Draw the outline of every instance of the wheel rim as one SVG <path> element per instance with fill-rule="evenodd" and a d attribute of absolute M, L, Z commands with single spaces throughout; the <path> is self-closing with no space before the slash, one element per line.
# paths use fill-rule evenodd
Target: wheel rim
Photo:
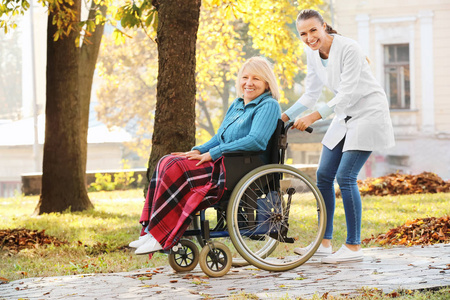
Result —
<path fill-rule="evenodd" d="M 221 249 L 216 249 L 210 251 L 207 256 L 206 261 L 207 264 L 210 269 L 214 271 L 220 271 L 224 270 L 227 264 L 228 257 L 227 259 L 225 252 Z"/>
<path fill-rule="evenodd" d="M 223 237 L 216 239 L 227 245 L 232 253 L 233 258 L 232 261 L 232 267 L 241 267 L 249 265 L 247 261 L 239 256 L 239 253 L 236 253 L 236 251 L 233 251 L 234 249 L 233 243 L 229 237 Z M 200 222 L 200 218 L 201 220 L 200 214 L 194 216 L 193 221 L 193 225 L 194 229 L 199 230 L 201 229 Z M 208 215 L 207 211 L 210 209 L 215 212 L 213 214 L 215 219 L 215 223 L 218 223 L 217 211 L 213 208 L 209 208 L 203 211 L 204 214 Z M 196 238 L 201 248 L 205 246 L 205 243 L 201 235 L 197 235 Z M 217 224 L 209 229 L 212 233 L 216 228 Z M 208 219 L 205 215 L 205 218 L 209 220 L 211 225 L 214 221 L 214 219 Z M 220 221 L 225 221 L 226 223 L 226 218 L 221 216 L 220 218 L 224 219 Z M 220 229 L 218 230 L 222 231 L 225 229 Z M 240 257 L 235 257 L 237 255 Z"/>
<path fill-rule="evenodd" d="M 169 263 L 174 270 L 180 272 L 193 270 L 198 263 L 199 259 L 199 251 L 196 245 L 192 241 L 188 240 L 180 240 L 181 248 L 176 251 L 169 254 Z"/>
<path fill-rule="evenodd" d="M 226 274 L 230 269 L 232 264 L 232 260 L 231 253 L 228 247 L 220 242 L 213 242 L 209 245 L 205 245 L 200 253 L 200 258 L 199 262 L 200 266 L 204 273 L 211 277 L 220 277 Z"/>
<path fill-rule="evenodd" d="M 282 165 L 267 165 L 254 170 L 246 175 L 238 184 L 232 194 L 228 208 L 227 217 L 228 228 L 232 241 L 240 255 L 252 264 L 263 269 L 273 271 L 281 271 L 294 268 L 306 262 L 314 253 L 322 240 L 325 228 L 325 208 L 322 196 L 313 182 L 301 172 L 294 168 Z M 312 243 L 311 251 L 302 256 L 298 256 L 292 251 L 297 247 L 305 247 Z M 293 238 L 292 243 L 286 243 L 287 238 Z"/>

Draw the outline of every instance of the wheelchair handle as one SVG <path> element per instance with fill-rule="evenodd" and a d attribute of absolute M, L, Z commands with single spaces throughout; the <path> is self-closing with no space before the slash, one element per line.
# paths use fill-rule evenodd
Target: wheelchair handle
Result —
<path fill-rule="evenodd" d="M 287 129 L 292 127 L 293 126 L 295 122 L 289 122 L 287 126 L 286 125 L 286 130 L 284 131 L 287 131 Z M 305 130 L 306 132 L 311 133 L 313 132 L 313 128 L 311 127 L 307 127 Z"/>

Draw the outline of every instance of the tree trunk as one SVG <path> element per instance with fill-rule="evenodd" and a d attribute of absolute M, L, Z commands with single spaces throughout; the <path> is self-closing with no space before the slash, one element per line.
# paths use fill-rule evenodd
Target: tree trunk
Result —
<path fill-rule="evenodd" d="M 87 139 L 89 123 L 89 115 L 93 78 L 104 29 L 104 24 L 98 24 L 91 37 L 86 38 L 90 41 L 82 45 L 80 52 L 79 84 L 79 98 L 81 109 L 81 123 L 80 130 L 81 150 L 83 174 L 86 174 L 87 154 Z M 93 20 L 98 10 L 94 1 L 91 1 L 91 8 L 89 11 L 88 19 Z M 107 6 L 100 6 L 100 12 L 104 15 L 106 14 Z"/>
<path fill-rule="evenodd" d="M 35 212 L 39 214 L 54 212 L 62 212 L 68 209 L 72 211 L 80 211 L 93 207 L 88 197 L 85 182 L 85 176 L 82 165 L 82 155 L 80 133 L 81 120 L 79 92 L 79 71 L 80 52 L 74 43 L 78 33 L 73 30 L 69 36 L 54 42 L 53 36 L 57 28 L 52 24 L 53 14 L 50 13 L 48 19 L 47 45 L 46 106 L 46 122 L 43 164 L 42 189 L 40 199 Z M 79 16 L 81 0 L 76 0 L 71 8 L 77 11 Z M 62 5 L 69 5 L 65 1 Z"/>
<path fill-rule="evenodd" d="M 158 64 L 157 99 L 154 130 L 152 138 L 152 149 L 149 161 L 147 175 L 150 179 L 154 168 L 159 159 L 164 155 L 174 151 L 188 151 L 195 145 L 195 97 L 196 91 L 195 80 L 196 58 L 196 43 L 201 0 L 163 0 L 153 1 L 153 3 L 158 12 L 158 28 L 157 33 L 158 55 Z"/>

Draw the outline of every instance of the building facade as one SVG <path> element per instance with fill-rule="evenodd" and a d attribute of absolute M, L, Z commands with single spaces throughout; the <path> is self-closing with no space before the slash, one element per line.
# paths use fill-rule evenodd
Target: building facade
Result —
<path fill-rule="evenodd" d="M 22 183 L 22 176 L 31 173 L 39 175 L 42 171 L 43 145 L 44 141 L 45 123 L 45 115 L 39 115 L 37 124 L 38 140 L 36 144 L 34 140 L 33 118 L 25 118 L 18 121 L 0 124 L 0 197 L 12 197 L 17 193 L 21 193 Z M 88 130 L 87 169 L 91 171 L 113 170 L 118 170 L 123 168 L 122 160 L 127 159 L 130 155 L 130 151 L 126 148 L 124 144 L 132 140 L 131 135 L 122 129 L 109 130 L 105 125 L 98 122 L 92 122 Z"/>

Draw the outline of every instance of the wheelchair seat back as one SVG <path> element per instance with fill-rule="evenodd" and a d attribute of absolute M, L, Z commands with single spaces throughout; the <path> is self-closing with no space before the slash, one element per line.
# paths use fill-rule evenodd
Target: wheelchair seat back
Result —
<path fill-rule="evenodd" d="M 283 144 L 284 126 L 284 122 L 279 118 L 276 128 L 269 141 L 265 151 L 255 152 L 238 151 L 234 152 L 224 153 L 224 163 L 226 171 L 226 188 L 230 193 L 241 178 L 245 176 L 249 172 L 256 168 L 266 164 L 278 164 L 282 158 Z"/>

